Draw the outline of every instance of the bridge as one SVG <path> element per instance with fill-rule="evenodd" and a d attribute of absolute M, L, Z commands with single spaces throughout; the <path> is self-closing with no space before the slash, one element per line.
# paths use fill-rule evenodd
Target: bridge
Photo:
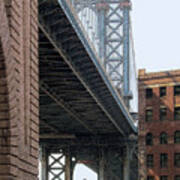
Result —
<path fill-rule="evenodd" d="M 97 172 L 99 180 L 137 179 L 137 157 L 136 153 L 137 133 L 137 128 L 134 124 L 133 118 L 130 112 L 132 110 L 130 101 L 133 97 L 133 87 L 136 87 L 135 79 L 136 80 L 130 22 L 130 17 L 131 3 L 127 0 L 90 0 L 39 0 L 36 16 L 37 20 L 32 26 L 38 27 L 38 46 L 35 46 L 38 56 L 38 61 L 35 65 L 34 69 L 38 69 L 39 78 L 31 78 L 27 77 L 28 67 L 25 62 L 23 66 L 24 79 L 21 83 L 25 83 L 24 88 L 17 91 L 25 93 L 26 95 L 18 94 L 18 104 L 24 103 L 22 110 L 25 120 L 22 124 L 24 128 L 21 134 L 25 148 L 30 140 L 33 144 L 33 140 L 26 138 L 29 130 L 31 138 L 34 131 L 31 120 L 27 123 L 28 108 L 32 108 L 33 105 L 39 103 L 39 106 L 35 106 L 39 119 L 38 130 L 40 153 L 39 152 L 40 165 L 40 179 L 45 180 L 72 180 L 75 165 L 80 162 L 85 164 L 90 168 Z M 30 33 L 33 31 L 28 29 L 26 21 L 32 22 L 33 12 L 28 9 L 28 5 L 24 4 L 24 12 L 26 12 L 23 29 L 24 51 L 24 59 L 34 56 L 32 39 L 31 36 L 37 36 Z M 39 94 L 38 102 L 32 97 L 28 107 L 28 95 L 32 96 L 33 92 L 27 89 L 34 85 L 34 80 L 38 82 Z M 7 70 L 9 65 L 6 61 L 8 55 L 3 52 L 3 33 L 1 33 L 1 54 L 4 54 L 2 69 L 7 66 Z M 7 14 L 10 11 L 13 15 L 13 6 L 21 7 L 17 2 L 14 4 L 6 4 Z M 7 22 L 9 39 L 13 38 L 13 32 L 10 26 L 13 21 L 12 17 L 9 26 Z M 4 137 L 4 129 L 9 129 L 11 135 L 11 129 L 9 126 L 5 128 L 0 125 L 3 139 Z M 1 146 L 7 146 L 8 142 L 2 140 Z M 1 11 L 5 11 L 5 7 L 1 2 Z M 10 88 L 10 83 L 7 77 L 7 89 Z M 0 172 L 0 177 L 8 177 Z M 4 157 L 4 152 L 0 151 L 0 155 Z M 4 162 L 0 162 L 0 166 L 4 167 Z M 29 78 L 33 83 L 27 84 Z M 37 71 L 32 69 L 31 73 L 33 74 Z M 33 51 L 28 52 L 28 47 Z M 21 69 L 13 71 L 21 72 Z M 23 150 L 25 157 L 27 152 Z M 25 98 L 24 102 L 19 99 Z M 21 156 L 19 159 L 25 161 Z M 30 2 L 31 10 L 33 5 Z M 8 21 L 6 14 L 5 21 Z M 12 146 L 8 145 L 11 151 Z M 25 39 L 30 38 L 29 42 Z M 30 65 L 34 66 L 29 60 Z M 34 135 L 34 139 L 38 138 Z M 16 177 L 20 176 L 16 173 Z"/>

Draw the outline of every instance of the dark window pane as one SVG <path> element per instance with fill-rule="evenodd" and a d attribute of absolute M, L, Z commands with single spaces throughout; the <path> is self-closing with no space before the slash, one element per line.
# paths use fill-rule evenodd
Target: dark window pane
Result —
<path fill-rule="evenodd" d="M 146 122 L 148 122 L 152 121 L 153 116 L 152 109 L 148 109 L 147 111 L 146 109 L 146 117 L 145 118 Z"/>
<path fill-rule="evenodd" d="M 154 163 L 153 159 L 153 155 L 152 154 L 148 154 L 146 158 L 146 163 L 147 167 L 153 167 Z"/>
<path fill-rule="evenodd" d="M 174 158 L 174 164 L 176 167 L 180 167 L 180 153 L 175 153 Z"/>
<path fill-rule="evenodd" d="M 167 116 L 166 118 L 167 114 L 167 109 L 165 108 L 160 108 L 160 120 L 162 121 L 167 119 Z"/>
<path fill-rule="evenodd" d="M 178 85 L 179 86 L 174 86 L 174 95 L 177 96 L 175 95 L 180 95 L 180 86 Z"/>
<path fill-rule="evenodd" d="M 160 176 L 160 180 L 168 180 L 168 176 Z"/>
<path fill-rule="evenodd" d="M 153 92 L 151 88 L 147 88 L 149 89 L 146 89 L 146 98 L 152 98 L 153 94 Z"/>
<path fill-rule="evenodd" d="M 153 135 L 150 133 L 149 132 L 146 136 L 146 145 L 153 145 Z"/>
<path fill-rule="evenodd" d="M 180 120 L 180 107 L 175 107 L 174 110 L 174 120 Z"/>
<path fill-rule="evenodd" d="M 168 142 L 168 137 L 166 133 L 164 132 L 160 134 L 160 144 L 167 144 Z"/>
<path fill-rule="evenodd" d="M 160 87 L 160 97 L 166 96 L 166 87 Z"/>
<path fill-rule="evenodd" d="M 154 180 L 154 177 L 152 176 L 147 176 L 147 180 Z"/>
<path fill-rule="evenodd" d="M 160 154 L 160 167 L 163 168 L 167 167 L 168 163 L 168 155 L 164 153 L 162 154 Z"/>
<path fill-rule="evenodd" d="M 174 142 L 175 144 L 179 144 L 180 142 L 180 131 L 176 131 L 174 137 Z"/>
<path fill-rule="evenodd" d="M 175 180 L 180 180 L 180 175 L 176 175 L 174 179 Z"/>

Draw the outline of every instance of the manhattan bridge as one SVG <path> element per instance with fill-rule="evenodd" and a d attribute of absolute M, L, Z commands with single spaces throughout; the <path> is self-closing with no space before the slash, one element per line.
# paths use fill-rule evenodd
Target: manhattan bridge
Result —
<path fill-rule="evenodd" d="M 33 144 L 33 150 L 30 158 L 35 157 L 33 153 L 36 149 L 40 151 L 38 157 L 40 171 L 39 176 L 39 180 L 73 180 L 73 175 L 75 167 L 78 163 L 83 163 L 98 174 L 98 180 L 134 180 L 138 179 L 137 131 L 136 120 L 135 116 L 137 112 L 137 82 L 135 62 L 135 55 L 133 41 L 131 17 L 132 5 L 130 0 L 38 0 L 37 18 L 37 22 L 32 25 L 37 28 L 38 60 L 37 66 L 39 73 L 37 80 L 39 89 L 39 96 L 36 114 L 39 114 L 39 130 L 38 134 L 33 136 L 34 140 L 39 137 L 38 145 Z M 29 140 L 26 135 L 30 132 L 36 132 L 33 125 L 28 131 L 30 124 L 26 123 L 23 130 L 25 138 L 23 141 L 28 148 L 27 144 L 35 141 Z M 20 8 L 19 1 L 13 0 L 14 4 L 6 5 L 9 8 Z M 19 162 L 24 162 L 28 161 L 27 156 L 21 156 Z M 13 31 L 6 31 L 6 35 L 11 34 L 10 39 L 13 35 Z M 16 174 L 17 177 L 28 171 L 31 172 L 31 167 L 21 174 Z M 27 38 L 29 31 L 25 30 L 28 25 L 23 30 Z M 23 164 L 18 165 L 18 169 L 23 170 Z M 15 22 L 16 14 L 9 22 Z M 30 176 L 35 177 L 35 171 L 32 171 Z M 26 94 L 28 94 L 28 88 L 29 86 L 25 86 Z M 31 22 L 36 17 L 31 15 Z M 27 83 L 26 74 L 23 82 Z M 22 18 L 28 17 L 28 7 L 26 15 Z M 26 117 L 27 108 L 23 116 Z M 23 54 L 28 58 L 28 53 Z M 24 103 L 29 102 L 26 98 Z M 29 42 L 24 38 L 24 42 Z M 33 114 L 31 119 L 35 119 Z M 23 128 L 19 128 L 19 133 L 22 129 Z M 35 5 L 37 0 L 33 1 Z M 24 107 L 33 107 L 33 105 Z M 35 13 L 35 10 L 30 13 Z"/>
<path fill-rule="evenodd" d="M 44 48 L 43 42 L 47 33 L 50 36 L 55 37 L 54 43 L 61 44 L 61 48 L 64 48 L 67 54 L 71 59 L 72 66 L 76 67 L 82 79 L 84 79 L 85 86 L 88 86 L 87 91 L 92 97 L 97 96 L 95 99 L 97 105 L 103 106 L 102 109 L 106 117 L 104 120 L 103 116 L 99 115 L 100 119 L 96 119 L 94 115 L 97 109 L 87 104 L 85 110 L 82 108 L 83 102 L 91 102 L 88 96 L 88 101 L 84 99 L 76 102 L 76 98 L 67 97 L 68 102 L 73 100 L 72 106 L 78 106 L 79 116 L 86 112 L 85 117 L 88 119 L 83 121 L 86 131 L 84 136 L 81 129 L 75 130 L 79 134 L 79 142 L 71 144 L 71 142 L 67 143 L 70 153 L 77 161 L 81 162 L 85 161 L 87 165 L 98 173 L 100 180 L 109 179 L 137 179 L 137 163 L 136 142 L 133 138 L 134 133 L 136 137 L 137 130 L 133 123 L 132 117 L 129 112 L 133 110 L 130 101 L 135 95 L 137 99 L 137 90 L 136 73 L 133 42 L 130 13 L 131 9 L 131 2 L 122 0 L 63 0 L 51 1 L 45 0 L 39 3 L 40 25 L 40 29 L 43 37 L 40 36 L 40 58 L 45 54 L 49 56 L 48 52 Z M 42 143 L 47 150 L 54 161 L 48 165 L 49 176 L 59 177 L 54 172 L 53 166 L 55 161 L 60 163 L 61 156 L 55 157 L 56 149 L 55 154 L 51 152 L 51 148 L 57 149 L 55 142 L 55 148 L 48 139 L 43 139 Z M 107 117 L 119 134 L 117 139 L 113 136 L 114 130 L 109 127 Z M 114 107 L 111 98 L 114 98 L 119 107 Z M 89 137 L 90 128 L 95 136 Z M 42 97 L 42 116 L 44 116 L 43 101 Z M 122 111 L 123 117 L 118 116 L 118 111 Z M 64 143 L 60 139 L 59 150 Z M 102 89 L 105 85 L 109 92 Z M 46 92 L 44 86 L 42 91 Z M 73 91 L 75 85 L 72 84 Z M 88 92 L 90 87 L 92 91 Z M 129 162 L 134 160 L 133 164 Z M 98 79 L 100 74 L 101 80 Z M 88 139 L 91 137 L 92 142 Z M 59 171 L 63 175 L 63 171 Z M 136 167 L 129 167 L 134 165 Z M 66 140 L 64 142 L 66 145 Z"/>

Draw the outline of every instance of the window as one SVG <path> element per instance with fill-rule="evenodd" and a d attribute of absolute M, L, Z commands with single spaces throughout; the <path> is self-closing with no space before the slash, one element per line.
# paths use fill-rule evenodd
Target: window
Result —
<path fill-rule="evenodd" d="M 163 131 L 160 135 L 160 144 L 167 144 L 168 142 L 168 137 L 166 133 L 164 132 Z"/>
<path fill-rule="evenodd" d="M 167 109 L 164 107 L 162 108 L 160 108 L 160 121 L 162 121 L 166 120 L 167 113 Z"/>
<path fill-rule="evenodd" d="M 160 87 L 160 97 L 166 96 L 166 87 Z"/>
<path fill-rule="evenodd" d="M 145 118 L 146 122 L 148 122 L 152 121 L 153 116 L 152 109 L 148 109 L 147 111 L 146 109 L 146 117 Z"/>
<path fill-rule="evenodd" d="M 146 145 L 153 145 L 153 135 L 150 133 L 149 132 L 146 136 Z"/>
<path fill-rule="evenodd" d="M 168 180 L 168 176 L 160 176 L 160 180 Z"/>
<path fill-rule="evenodd" d="M 180 107 L 175 107 L 174 110 L 174 120 L 180 120 Z"/>
<path fill-rule="evenodd" d="M 146 166 L 150 168 L 153 167 L 154 163 L 153 159 L 153 155 L 152 154 L 148 154 L 146 158 Z"/>
<path fill-rule="evenodd" d="M 154 180 L 154 177 L 152 176 L 147 176 L 147 180 Z"/>
<path fill-rule="evenodd" d="M 180 144 L 180 131 L 176 131 L 174 135 L 174 143 L 176 144 Z"/>
<path fill-rule="evenodd" d="M 180 85 L 176 86 L 174 86 L 174 95 L 177 96 L 175 95 L 180 95 Z"/>
<path fill-rule="evenodd" d="M 174 158 L 174 164 L 176 167 L 180 167 L 180 153 L 175 153 Z"/>
<path fill-rule="evenodd" d="M 180 180 L 180 175 L 176 175 L 174 179 L 175 180 Z"/>
<path fill-rule="evenodd" d="M 161 154 L 160 155 L 160 167 L 162 168 L 166 168 L 167 167 L 168 159 L 168 155 L 165 153 Z"/>
<path fill-rule="evenodd" d="M 147 88 L 149 89 L 146 89 L 146 98 L 152 98 L 153 94 L 153 92 L 151 88 Z"/>

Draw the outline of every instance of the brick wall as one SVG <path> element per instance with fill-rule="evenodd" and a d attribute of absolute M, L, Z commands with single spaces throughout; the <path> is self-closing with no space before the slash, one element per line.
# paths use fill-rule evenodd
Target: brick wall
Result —
<path fill-rule="evenodd" d="M 179 107 L 180 96 L 174 96 L 174 85 L 180 85 L 180 70 L 175 71 L 171 71 L 154 73 L 147 73 L 141 70 L 139 73 L 139 142 L 138 140 L 139 148 L 139 179 L 145 180 L 147 176 L 154 176 L 154 180 L 160 180 L 160 176 L 167 175 L 169 180 L 174 180 L 174 175 L 180 175 L 180 168 L 174 167 L 174 153 L 180 153 L 180 144 L 174 144 L 174 134 L 176 130 L 180 130 L 180 121 L 174 121 L 174 107 L 178 105 Z M 168 164 L 167 168 L 160 168 L 160 153 L 168 153 Z M 154 154 L 154 164 L 153 168 L 146 168 L 146 154 Z M 159 110 L 161 106 L 165 106 L 167 109 L 167 117 L 165 121 L 160 121 L 159 116 Z M 145 112 L 147 108 L 152 108 L 153 112 L 153 117 L 152 122 L 145 122 Z M 148 132 L 153 134 L 154 139 L 153 140 L 154 142 L 152 146 L 145 146 L 145 137 Z M 168 144 L 160 144 L 159 139 L 161 132 L 166 132 L 168 135 Z M 152 88 L 153 92 L 153 97 L 149 99 L 146 98 L 146 88 Z M 160 87 L 166 87 L 166 96 L 160 98 Z"/>
<path fill-rule="evenodd" d="M 2 0 L 0 3 L 0 18 L 4 24 L 0 26 L 0 105 L 0 179 L 15 179 L 19 180 L 24 179 L 30 180 L 37 179 L 38 165 L 38 159 L 39 129 L 38 125 L 39 117 L 38 86 L 38 28 L 37 23 L 38 19 L 37 0 Z"/>

